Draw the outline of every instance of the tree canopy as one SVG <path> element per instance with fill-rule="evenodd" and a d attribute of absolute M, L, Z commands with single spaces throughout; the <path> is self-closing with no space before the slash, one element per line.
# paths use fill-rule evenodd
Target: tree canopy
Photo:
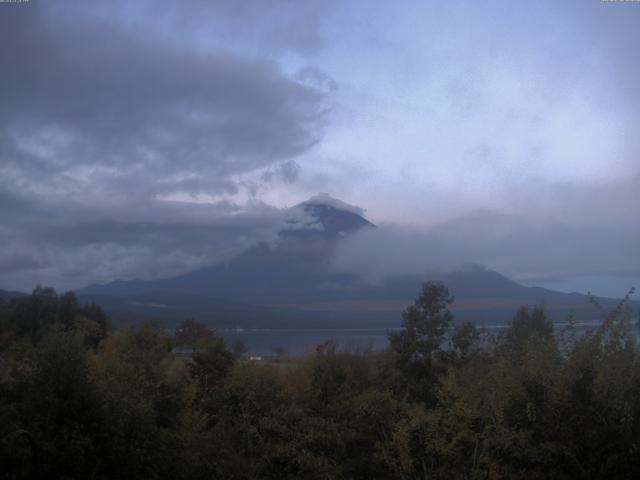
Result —
<path fill-rule="evenodd" d="M 633 314 L 623 304 L 608 314 L 599 328 L 580 333 L 573 322 L 559 332 L 542 308 L 521 308 L 503 334 L 490 335 L 472 325 L 455 325 L 450 309 L 453 300 L 445 284 L 427 282 L 402 316 L 402 328 L 389 334 L 389 347 L 382 351 L 350 351 L 328 341 L 306 356 L 281 358 L 279 362 L 256 363 L 228 348 L 223 338 L 209 327 L 190 319 L 173 334 L 153 322 L 111 332 L 105 315 L 96 305 L 80 306 L 75 296 L 39 287 L 29 296 L 0 304 L 0 462 L 3 478 L 96 479 L 125 478 L 184 479 L 421 479 L 428 478 L 503 479 L 636 478 L 640 473 L 640 352 L 632 332 Z M 188 355 L 173 347 L 187 345 L 194 349 Z"/>

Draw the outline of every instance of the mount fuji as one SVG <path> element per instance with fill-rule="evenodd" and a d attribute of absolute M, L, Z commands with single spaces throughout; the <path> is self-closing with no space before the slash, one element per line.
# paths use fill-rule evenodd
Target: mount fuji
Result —
<path fill-rule="evenodd" d="M 577 293 L 565 293 L 519 284 L 492 270 L 479 266 L 468 266 L 452 273 L 433 275 L 397 275 L 373 286 L 354 273 L 337 273 L 331 266 L 332 254 L 344 238 L 364 229 L 372 229 L 377 227 L 365 218 L 363 210 L 322 193 L 288 210 L 285 225 L 279 232 L 275 244 L 260 243 L 229 261 L 170 278 L 150 280 L 119 280 L 101 285 L 92 285 L 76 291 L 82 300 L 98 302 L 118 322 L 130 323 L 147 318 L 157 318 L 169 323 L 175 323 L 186 318 L 196 318 L 217 327 L 237 327 L 356 328 L 362 326 L 394 327 L 398 325 L 401 311 L 414 299 L 422 282 L 431 279 L 444 281 L 456 299 L 452 309 L 457 320 L 489 324 L 499 324 L 507 322 L 519 306 L 544 304 L 547 310 L 555 319 L 561 320 L 571 313 L 579 320 L 593 320 L 597 315 L 588 297 Z M 604 307 L 615 306 L 615 299 L 603 299 Z"/>

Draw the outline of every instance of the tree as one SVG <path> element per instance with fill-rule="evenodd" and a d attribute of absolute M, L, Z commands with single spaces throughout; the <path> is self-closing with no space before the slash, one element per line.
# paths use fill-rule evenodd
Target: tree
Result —
<path fill-rule="evenodd" d="M 527 307 L 521 307 L 514 316 L 511 326 L 506 335 L 507 342 L 514 347 L 519 348 L 532 337 L 536 336 L 544 340 L 552 340 L 554 336 L 553 333 L 553 326 L 552 322 L 546 315 L 544 308 L 540 307 L 535 307 L 531 310 Z"/>
<path fill-rule="evenodd" d="M 287 354 L 287 350 L 284 346 L 278 345 L 273 348 L 273 351 L 279 361 L 281 359 Z"/>
<path fill-rule="evenodd" d="M 242 357 L 248 353 L 248 346 L 243 340 L 239 339 L 234 342 L 233 351 L 234 355 L 238 358 Z"/>
<path fill-rule="evenodd" d="M 80 332 L 84 337 L 85 343 L 95 348 L 106 336 L 109 329 L 109 320 L 100 307 L 92 303 L 81 307 L 75 294 L 70 291 L 59 296 L 53 288 L 37 286 L 29 296 L 13 298 L 0 311 L 0 330 L 4 332 L 10 332 L 18 338 L 27 338 L 34 344 L 38 344 L 53 327 L 64 330 Z"/>
<path fill-rule="evenodd" d="M 66 329 L 70 329 L 72 326 L 80 308 L 76 295 L 71 290 L 58 297 L 58 320 Z"/>
<path fill-rule="evenodd" d="M 397 332 L 390 332 L 388 336 L 392 349 L 399 354 L 406 363 L 430 359 L 432 355 L 441 345 L 450 328 L 450 323 L 454 319 L 448 308 L 453 302 L 453 297 L 444 283 L 430 281 L 423 284 L 422 288 L 413 305 L 409 306 L 402 314 L 402 329 Z"/>
<path fill-rule="evenodd" d="M 110 328 L 110 320 L 99 305 L 92 302 L 84 305 L 79 311 L 79 315 L 81 318 L 88 319 L 91 327 L 91 335 L 85 335 L 85 340 L 95 348 L 98 344 L 98 343 L 106 338 Z M 79 322 L 84 326 L 86 326 L 87 322 Z M 75 323 L 78 323 L 77 318 Z"/>
<path fill-rule="evenodd" d="M 216 339 L 216 335 L 214 331 L 205 325 L 192 319 L 187 319 L 181 323 L 175 334 L 175 342 L 177 347 L 189 348 L 196 352 L 212 345 Z"/>
<path fill-rule="evenodd" d="M 95 380 L 103 413 L 104 423 L 98 437 L 101 463 L 95 467 L 104 473 L 94 478 L 183 478 L 179 473 L 185 466 L 183 460 L 182 436 L 185 432 L 184 422 L 189 413 L 190 395 L 188 387 L 188 376 L 183 368 L 183 361 L 170 354 L 170 341 L 162 329 L 152 323 L 147 323 L 139 327 L 122 329 L 107 338 L 99 352 L 92 360 L 93 371 L 91 377 Z"/>
<path fill-rule="evenodd" d="M 89 358 L 81 337 L 75 333 L 54 327 L 42 340 L 38 347 L 31 351 L 32 370 L 19 377 L 21 385 L 17 393 L 21 396 L 15 405 L 9 406 L 15 417 L 8 419 L 19 428 L 27 431 L 37 446 L 33 461 L 40 463 L 42 478 L 86 478 L 91 475 L 99 452 L 95 440 L 101 424 L 100 400 L 91 375 Z"/>
<path fill-rule="evenodd" d="M 236 358 L 234 354 L 227 349 L 223 337 L 216 336 L 212 342 L 206 348 L 196 352 L 193 357 L 193 362 L 191 365 L 191 373 L 203 392 L 220 385 L 234 365 Z"/>
<path fill-rule="evenodd" d="M 34 344 L 39 343 L 46 334 L 49 328 L 59 320 L 59 298 L 56 292 L 53 288 L 38 285 L 29 296 L 12 299 L 10 306 L 11 311 L 9 321 L 9 328 L 19 337 L 25 337 L 30 339 Z"/>
<path fill-rule="evenodd" d="M 402 330 L 388 333 L 391 349 L 395 356 L 396 364 L 402 375 L 408 392 L 413 391 L 419 397 L 425 399 L 431 396 L 429 392 L 433 385 L 433 378 L 435 371 L 433 362 L 437 352 L 439 352 L 449 330 L 453 317 L 449 309 L 454 299 L 450 294 L 447 286 L 441 282 L 429 281 L 422 285 L 422 289 L 413 304 L 408 307 L 402 314 Z"/>
<path fill-rule="evenodd" d="M 475 350 L 477 353 L 477 343 L 480 338 L 480 332 L 475 325 L 467 322 L 456 328 L 452 336 L 451 341 L 453 349 L 453 353 L 457 360 L 463 362 L 468 360 L 473 355 Z"/>

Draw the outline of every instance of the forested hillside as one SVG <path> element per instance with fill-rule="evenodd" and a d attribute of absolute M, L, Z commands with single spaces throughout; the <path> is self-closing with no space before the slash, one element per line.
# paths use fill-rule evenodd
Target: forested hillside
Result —
<path fill-rule="evenodd" d="M 542 308 L 518 310 L 505 334 L 492 337 L 468 324 L 452 329 L 451 298 L 444 283 L 425 283 L 416 301 L 403 312 L 403 329 L 390 335 L 390 347 L 384 351 L 346 351 L 330 342 L 319 345 L 314 353 L 302 358 L 281 357 L 259 362 L 249 361 L 239 344 L 233 351 L 214 331 L 194 321 L 186 321 L 172 337 L 154 324 L 113 332 L 99 306 L 79 306 L 73 294 L 57 295 L 53 290 L 38 288 L 29 296 L 0 304 L 0 459 L 4 478 L 168 478 L 272 479 L 475 478 L 633 478 L 640 474 L 640 352 L 630 330 L 631 315 L 624 302 L 606 315 L 600 328 L 580 336 L 571 325 L 556 335 Z"/>

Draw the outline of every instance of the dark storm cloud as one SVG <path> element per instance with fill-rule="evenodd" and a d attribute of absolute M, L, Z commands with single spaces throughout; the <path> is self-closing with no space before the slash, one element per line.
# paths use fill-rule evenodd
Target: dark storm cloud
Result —
<path fill-rule="evenodd" d="M 322 32 L 325 21 L 333 12 L 336 6 L 348 3 L 334 0 L 307 0 L 303 2 L 292 0 L 275 0 L 271 1 L 257 0 L 183 0 L 179 1 L 165 0 L 111 0 L 107 2 L 79 2 L 71 0 L 57 0 L 55 4 L 48 4 L 49 10 L 54 16 L 61 11 L 71 12 L 78 16 L 110 21 L 117 17 L 129 24 L 143 23 L 146 31 L 164 32 L 190 44 L 200 44 L 210 42 L 221 43 L 228 47 L 245 51 L 257 52 L 261 55 L 272 56 L 278 52 L 285 51 L 305 55 L 316 54 L 326 46 L 326 39 Z"/>
<path fill-rule="evenodd" d="M 104 24 L 85 25 L 63 20 L 53 26 L 36 13 L 25 9 L 15 9 L 0 18 L 4 41 L 0 45 L 0 59 L 9 69 L 3 74 L 1 95 L 4 148 L 32 166 L 54 174 L 75 163 L 97 163 L 117 167 L 141 162 L 166 174 L 185 169 L 197 168 L 220 175 L 250 170 L 301 153 L 316 142 L 323 119 L 321 92 L 285 78 L 273 63 L 249 60 L 227 53 L 198 53 L 180 48 L 159 38 L 148 38 L 144 34 Z M 57 148 L 60 153 L 53 162 L 44 156 Z"/>
<path fill-rule="evenodd" d="M 127 212 L 119 209 L 106 207 L 97 214 L 94 207 L 84 209 L 76 206 L 52 206 L 46 217 L 38 212 L 24 212 L 20 221 L 6 222 L 0 232 L 4 247 L 0 253 L 1 278 L 10 278 L 22 288 L 29 288 L 36 278 L 38 282 L 58 284 L 66 287 L 96 282 L 104 282 L 117 278 L 153 278 L 183 273 L 233 257 L 257 241 L 273 241 L 277 230 L 284 224 L 283 211 L 259 203 L 243 210 L 232 204 L 196 205 L 177 202 L 163 202 L 159 204 L 150 203 Z"/>
<path fill-rule="evenodd" d="M 39 268 L 43 265 L 37 261 L 39 260 L 27 255 L 20 255 L 11 257 L 5 256 L 4 258 L 0 258 L 0 271 L 6 272 L 10 272 L 28 270 Z"/>
<path fill-rule="evenodd" d="M 289 182 L 297 176 L 295 158 L 318 142 L 327 119 L 326 91 L 300 82 L 284 74 L 277 63 L 217 48 L 199 49 L 158 30 L 113 15 L 107 18 L 86 4 L 59 3 L 58 8 L 36 1 L 0 12 L 0 154 L 0 239 L 5 247 L 0 254 L 0 284 L 25 288 L 33 279 L 33 268 L 47 266 L 37 273 L 60 284 L 81 284 L 89 279 L 108 280 L 118 276 L 153 276 L 183 271 L 225 258 L 257 240 L 269 240 L 280 223 L 281 212 L 255 201 L 240 206 L 224 199 L 245 189 L 241 176 L 271 169 Z M 173 195 L 187 197 L 208 196 L 208 206 L 165 200 Z"/>

